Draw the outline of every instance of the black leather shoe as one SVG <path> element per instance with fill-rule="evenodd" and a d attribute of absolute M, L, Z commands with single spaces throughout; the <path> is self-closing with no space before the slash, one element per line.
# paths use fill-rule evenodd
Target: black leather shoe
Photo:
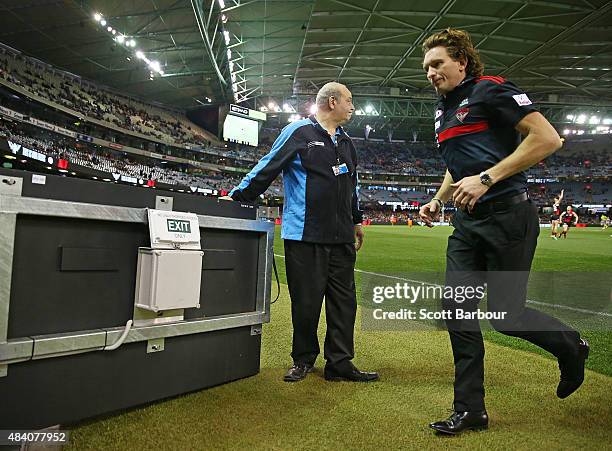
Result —
<path fill-rule="evenodd" d="M 482 430 L 488 428 L 488 417 L 487 412 L 485 410 L 481 411 L 463 412 L 454 411 L 452 415 L 447 419 L 442 421 L 430 423 L 429 427 L 442 434 L 455 435 L 467 430 Z"/>
<path fill-rule="evenodd" d="M 363 382 L 371 382 L 379 380 L 379 374 L 376 372 L 367 372 L 361 371 L 354 367 L 346 371 L 341 371 L 341 372 L 325 368 L 324 374 L 324 378 L 328 381 L 332 381 L 336 382 L 340 381 Z"/>
<path fill-rule="evenodd" d="M 557 390 L 557 396 L 562 399 L 566 398 L 578 389 L 582 384 L 584 380 L 585 362 L 588 357 L 590 348 L 587 341 L 582 338 L 579 344 L 578 354 L 570 359 L 559 359 L 559 366 L 561 373 L 560 381 Z"/>
<path fill-rule="evenodd" d="M 288 370 L 283 380 L 286 382 L 295 382 L 300 381 L 304 379 L 308 373 L 312 372 L 314 368 L 312 364 L 302 363 L 297 362 L 299 363 L 294 363 L 292 367 Z"/>

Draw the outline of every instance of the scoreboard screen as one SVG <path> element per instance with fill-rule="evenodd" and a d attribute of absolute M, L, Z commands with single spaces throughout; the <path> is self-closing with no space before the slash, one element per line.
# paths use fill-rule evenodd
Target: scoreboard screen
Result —
<path fill-rule="evenodd" d="M 258 146 L 258 141 L 259 121 L 231 114 L 228 114 L 224 122 L 223 129 L 223 139 L 226 141 L 236 142 L 246 144 L 252 146 Z"/>

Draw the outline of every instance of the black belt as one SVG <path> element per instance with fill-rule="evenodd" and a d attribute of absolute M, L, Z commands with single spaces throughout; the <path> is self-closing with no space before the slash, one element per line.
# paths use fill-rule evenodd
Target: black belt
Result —
<path fill-rule="evenodd" d="M 503 198 L 494 199 L 476 205 L 476 206 L 471 212 L 467 211 L 466 212 L 469 216 L 477 218 L 485 217 L 497 212 L 505 211 L 514 205 L 524 202 L 528 200 L 528 195 L 525 191 L 521 193 L 502 197 Z"/>

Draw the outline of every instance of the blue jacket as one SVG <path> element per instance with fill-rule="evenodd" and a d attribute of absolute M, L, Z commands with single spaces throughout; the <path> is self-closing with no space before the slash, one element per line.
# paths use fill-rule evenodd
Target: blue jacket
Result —
<path fill-rule="evenodd" d="M 282 170 L 285 196 L 283 210 L 282 239 L 319 243 L 354 243 L 354 224 L 362 223 L 362 215 L 358 203 L 357 157 L 354 144 L 342 128 L 338 127 L 335 137 L 331 137 L 325 129 L 312 117 L 293 122 L 284 128 L 267 155 L 263 157 L 238 186 L 231 191 L 230 195 L 234 200 L 245 201 L 253 201 L 264 192 Z M 335 176 L 334 167 L 346 165 L 347 172 Z"/>

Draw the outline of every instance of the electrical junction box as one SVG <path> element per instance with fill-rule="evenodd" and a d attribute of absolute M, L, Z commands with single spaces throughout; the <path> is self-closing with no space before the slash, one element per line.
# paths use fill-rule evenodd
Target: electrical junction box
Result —
<path fill-rule="evenodd" d="M 136 284 L 135 306 L 144 309 L 156 312 L 176 309 L 199 308 L 200 290 L 201 286 L 203 253 L 200 247 L 200 238 L 199 223 L 197 215 L 189 213 L 149 209 L 148 214 L 149 229 L 151 242 L 151 248 L 139 248 Z"/>
<path fill-rule="evenodd" d="M 171 250 L 140 248 L 138 258 L 136 301 L 137 307 L 156 312 L 164 310 L 191 308 L 199 308 L 200 290 L 203 252 L 190 250 Z"/>

